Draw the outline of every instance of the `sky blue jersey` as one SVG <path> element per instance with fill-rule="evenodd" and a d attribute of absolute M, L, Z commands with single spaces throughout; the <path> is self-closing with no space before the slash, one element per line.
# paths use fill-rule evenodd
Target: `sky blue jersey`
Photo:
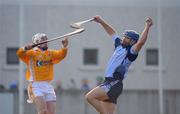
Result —
<path fill-rule="evenodd" d="M 123 79 L 128 75 L 126 75 L 129 67 L 133 61 L 137 58 L 138 55 L 139 54 L 133 51 L 133 46 L 123 46 L 125 45 L 121 44 L 121 40 L 119 36 L 118 35 L 114 35 L 112 38 L 114 42 L 114 48 L 115 46 L 114 52 L 108 62 L 105 72 L 105 77 L 111 77 Z"/>

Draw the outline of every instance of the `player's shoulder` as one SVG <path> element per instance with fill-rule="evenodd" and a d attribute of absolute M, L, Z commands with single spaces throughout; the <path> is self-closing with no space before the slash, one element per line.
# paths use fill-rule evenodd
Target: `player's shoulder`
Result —
<path fill-rule="evenodd" d="M 114 42 L 115 49 L 121 45 L 121 40 L 119 35 L 115 34 L 111 36 L 113 37 L 112 38 Z"/>
<path fill-rule="evenodd" d="M 127 51 L 128 51 L 127 54 L 127 56 L 126 56 L 131 62 L 135 61 L 138 56 L 138 53 L 133 50 L 133 46 L 132 46 L 130 47 L 129 47 Z"/>

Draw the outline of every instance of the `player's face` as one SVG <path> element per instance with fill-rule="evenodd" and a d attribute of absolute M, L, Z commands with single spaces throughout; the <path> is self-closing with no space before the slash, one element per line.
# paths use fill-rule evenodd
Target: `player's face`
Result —
<path fill-rule="evenodd" d="M 132 39 L 127 37 L 123 37 L 122 42 L 124 45 L 132 45 L 137 41 L 135 41 Z"/>
<path fill-rule="evenodd" d="M 122 43 L 126 45 L 130 45 L 131 39 L 126 37 L 124 37 L 123 36 Z"/>
<path fill-rule="evenodd" d="M 41 44 L 39 47 L 44 50 L 47 50 L 48 48 L 48 47 L 47 43 L 43 43 L 45 44 Z M 41 42 L 42 42 L 47 40 L 47 36 L 41 38 Z"/>

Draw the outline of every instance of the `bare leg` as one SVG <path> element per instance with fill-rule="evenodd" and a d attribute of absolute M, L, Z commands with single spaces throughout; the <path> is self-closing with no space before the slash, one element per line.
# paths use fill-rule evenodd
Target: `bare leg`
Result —
<path fill-rule="evenodd" d="M 34 99 L 38 113 L 39 114 L 48 114 L 47 110 L 47 106 L 46 102 L 42 96 L 36 96 L 38 97 L 34 97 L 36 98 Z"/>
<path fill-rule="evenodd" d="M 102 101 L 108 99 L 108 97 L 105 91 L 101 88 L 99 87 L 97 87 L 95 88 L 88 93 L 87 93 L 85 97 L 88 102 L 101 114 L 105 114 L 104 108 L 102 107 L 101 102 Z"/>
<path fill-rule="evenodd" d="M 49 101 L 48 100 L 47 105 L 48 114 L 55 114 L 56 102 L 54 101 Z"/>
<path fill-rule="evenodd" d="M 30 82 L 28 85 L 27 91 L 28 89 L 28 97 L 27 102 L 29 103 L 33 103 L 35 97 L 32 90 L 32 84 Z"/>
<path fill-rule="evenodd" d="M 116 104 L 109 102 L 105 102 L 101 101 L 101 106 L 104 108 L 105 114 L 115 114 Z"/>

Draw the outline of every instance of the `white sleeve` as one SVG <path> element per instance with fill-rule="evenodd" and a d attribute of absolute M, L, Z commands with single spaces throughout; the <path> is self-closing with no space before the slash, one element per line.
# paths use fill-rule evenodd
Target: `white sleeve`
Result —
<path fill-rule="evenodd" d="M 117 40 L 116 39 L 116 38 L 120 38 L 119 35 L 115 34 L 112 36 L 113 41 Z"/>
<path fill-rule="evenodd" d="M 134 51 L 134 46 L 132 46 L 130 50 L 130 53 L 136 55 L 139 53 Z"/>

